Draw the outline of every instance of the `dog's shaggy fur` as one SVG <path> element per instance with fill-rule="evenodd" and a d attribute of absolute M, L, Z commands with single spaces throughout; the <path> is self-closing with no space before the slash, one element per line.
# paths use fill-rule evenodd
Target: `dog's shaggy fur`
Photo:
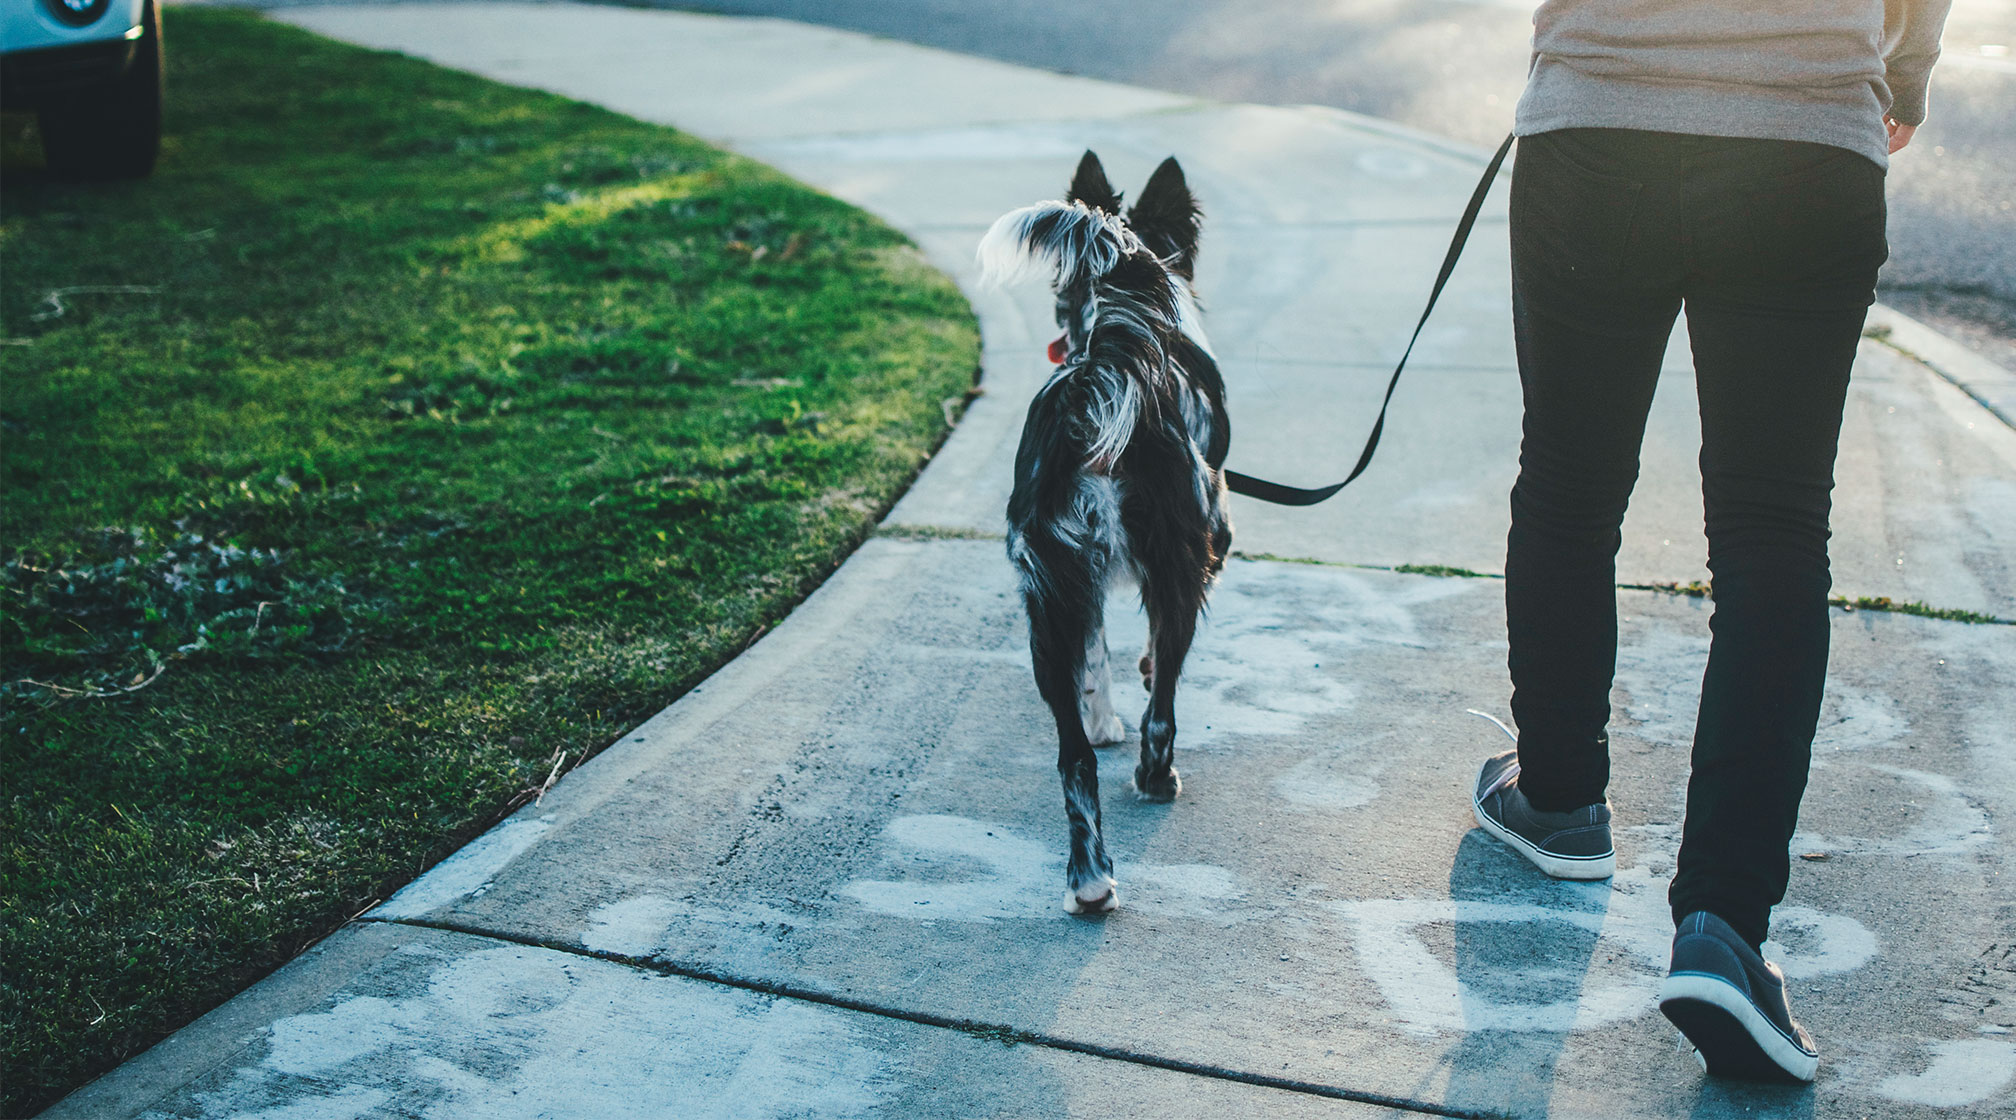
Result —
<path fill-rule="evenodd" d="M 1007 546 L 1027 611 L 1035 681 L 1055 720 L 1070 840 L 1065 907 L 1073 913 L 1102 913 L 1117 905 L 1113 865 L 1103 842 L 1095 747 L 1121 742 L 1126 730 L 1113 711 L 1103 621 L 1104 594 L 1114 578 L 1137 581 L 1151 632 L 1140 670 L 1151 697 L 1141 721 L 1141 751 L 1134 785 L 1144 799 L 1172 800 L 1181 788 L 1173 762 L 1175 689 L 1209 588 L 1231 547 L 1221 467 L 1230 441 L 1221 376 L 1199 324 L 1192 284 L 1201 213 L 1174 158 L 1157 168 L 1135 205 L 1125 213 L 1095 154 L 1085 153 L 1066 198 L 1011 211 L 996 222 L 979 247 L 983 275 L 1004 279 L 1043 261 L 1052 265 L 1060 337 L 1050 350 L 1057 369 L 1030 405 L 1016 461 Z"/>

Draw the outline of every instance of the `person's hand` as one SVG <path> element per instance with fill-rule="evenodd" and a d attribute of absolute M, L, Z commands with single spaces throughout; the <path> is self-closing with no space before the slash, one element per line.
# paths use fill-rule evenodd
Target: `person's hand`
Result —
<path fill-rule="evenodd" d="M 1889 138 L 1888 152 L 1893 155 L 1906 147 L 1913 137 L 1917 126 L 1902 124 L 1894 118 L 1886 117 L 1885 122 Z"/>

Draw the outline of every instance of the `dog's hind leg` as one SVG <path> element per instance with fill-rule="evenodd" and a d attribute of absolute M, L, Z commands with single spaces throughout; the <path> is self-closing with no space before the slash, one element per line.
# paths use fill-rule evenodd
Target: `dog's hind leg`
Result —
<path fill-rule="evenodd" d="M 1141 722 L 1141 754 L 1135 773 L 1135 789 L 1146 800 L 1168 801 L 1180 794 L 1180 780 L 1172 760 L 1177 730 L 1173 700 L 1211 580 L 1213 531 L 1210 480 L 1206 465 L 1176 430 L 1150 430 L 1131 447 L 1125 465 L 1131 477 L 1159 479 L 1161 484 L 1134 486 L 1123 509 L 1123 520 L 1150 630 L 1145 669 L 1149 676 L 1149 702 Z M 1193 485 L 1182 485 L 1187 472 Z"/>
<path fill-rule="evenodd" d="M 1087 645 L 1081 678 L 1080 715 L 1086 736 L 1094 747 L 1110 746 L 1125 741 L 1127 733 L 1123 722 L 1114 709 L 1110 657 L 1102 624 L 1096 625 Z"/>
<path fill-rule="evenodd" d="M 1074 550 L 1060 549 L 1042 559 L 1042 580 L 1025 580 L 1024 602 L 1029 616 L 1032 662 L 1038 691 L 1051 710 L 1058 734 L 1058 762 L 1069 829 L 1066 910 L 1072 913 L 1101 913 L 1117 906 L 1113 865 L 1104 845 L 1098 785 L 1097 760 L 1080 711 L 1086 653 L 1099 630 L 1097 582 Z M 1023 558 L 1032 565 L 1038 559 L 1025 548 Z"/>

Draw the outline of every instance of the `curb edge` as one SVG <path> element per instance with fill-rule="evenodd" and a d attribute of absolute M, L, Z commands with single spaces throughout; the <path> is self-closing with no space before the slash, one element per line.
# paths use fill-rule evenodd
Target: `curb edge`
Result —
<path fill-rule="evenodd" d="M 1879 302 L 1871 306 L 1865 326 L 1865 336 L 1926 367 L 1961 390 L 2005 424 L 2016 430 L 2016 374 L 1977 354 L 1962 343 L 1924 323 Z"/>

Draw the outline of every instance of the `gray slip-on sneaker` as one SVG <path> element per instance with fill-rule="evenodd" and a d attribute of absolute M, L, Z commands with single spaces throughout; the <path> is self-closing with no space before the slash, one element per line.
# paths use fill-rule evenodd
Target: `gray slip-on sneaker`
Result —
<path fill-rule="evenodd" d="M 1519 763 L 1515 749 L 1487 759 L 1480 770 L 1473 794 L 1473 812 L 1478 825 L 1517 851 L 1551 877 L 1575 880 L 1594 880 L 1612 877 L 1616 867 L 1610 827 L 1611 813 L 1607 803 L 1599 803 L 1560 813 L 1535 810 L 1518 787 Z"/>
<path fill-rule="evenodd" d="M 1811 1082 L 1815 1076 L 1819 1055 L 1810 1034 L 1791 1017 L 1783 973 L 1753 950 L 1723 919 L 1703 910 L 1681 918 L 1674 940 L 1670 973 L 1660 992 L 1660 1009 L 1694 1047 L 1706 1071 L 1713 1076 L 1754 1080 Z"/>

